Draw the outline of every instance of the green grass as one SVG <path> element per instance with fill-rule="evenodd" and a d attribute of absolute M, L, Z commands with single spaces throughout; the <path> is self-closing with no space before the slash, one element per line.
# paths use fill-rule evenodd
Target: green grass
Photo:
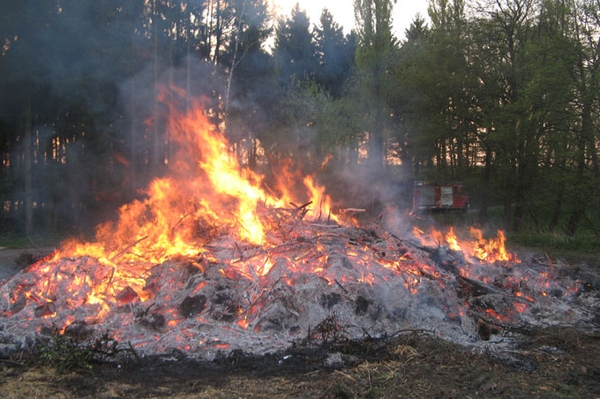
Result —
<path fill-rule="evenodd" d="M 34 236 L 30 237 L 13 233 L 0 234 L 0 248 L 20 249 L 35 248 L 53 246 L 57 246 L 66 237 L 55 235 L 43 236 Z"/>
<path fill-rule="evenodd" d="M 566 251 L 576 251 L 581 253 L 592 254 L 600 252 L 600 238 L 590 234 L 578 234 L 572 237 L 560 233 L 550 232 L 522 232 L 516 233 L 514 232 L 510 234 L 511 240 L 520 245 Z"/>
<path fill-rule="evenodd" d="M 571 237 L 561 233 L 545 232 L 513 232 L 508 234 L 509 244 L 528 248 L 542 252 L 553 258 L 563 259 L 572 264 L 585 263 L 600 268 L 600 238 L 593 234 L 583 232 Z"/>

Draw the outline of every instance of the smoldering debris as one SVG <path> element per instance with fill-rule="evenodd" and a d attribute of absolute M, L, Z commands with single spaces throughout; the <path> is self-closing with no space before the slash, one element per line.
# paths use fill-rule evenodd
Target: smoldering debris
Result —
<path fill-rule="evenodd" d="M 414 238 L 401 239 L 383 230 L 343 227 L 339 225 L 295 220 L 285 239 L 269 247 L 249 245 L 227 236 L 217 237 L 194 256 L 178 256 L 151 267 L 139 275 L 132 275 L 125 264 L 113 264 L 87 256 L 43 260 L 15 275 L 0 287 L 0 341 L 4 352 L 31 348 L 36 339 L 57 329 L 64 333 L 76 326 L 88 337 L 108 332 L 118 341 L 126 344 L 142 355 L 154 355 L 180 351 L 189 356 L 205 359 L 237 351 L 259 355 L 299 345 L 387 336 L 411 329 L 426 331 L 453 342 L 484 348 L 489 345 L 510 346 L 526 328 L 568 325 L 583 328 L 597 328 L 598 292 L 589 271 L 568 272 L 558 265 L 541 263 L 533 261 L 483 263 L 443 246 L 425 246 Z"/>

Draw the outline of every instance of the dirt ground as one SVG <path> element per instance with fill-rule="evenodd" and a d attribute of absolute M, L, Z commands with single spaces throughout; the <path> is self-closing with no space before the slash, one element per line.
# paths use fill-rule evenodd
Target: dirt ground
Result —
<path fill-rule="evenodd" d="M 25 355 L 0 360 L 0 398 L 69 398 L 74 397 L 97 398 L 151 398 L 158 397 L 191 398 L 484 398 L 600 398 L 600 334 L 589 335 L 570 329 L 554 328 L 549 330 L 531 332 L 527 340 L 516 352 L 491 355 L 474 354 L 466 348 L 450 344 L 423 333 L 406 333 L 387 340 L 333 343 L 315 348 L 296 348 L 285 353 L 254 358 L 238 353 L 209 362 L 194 362 L 187 360 L 132 359 L 125 362 L 107 362 L 96 364 L 90 369 L 58 373 L 53 367 L 33 366 Z"/>
<path fill-rule="evenodd" d="M 88 367 L 60 371 L 51 363 L 42 366 L 36 356 L 22 353 L 0 358 L 0 397 L 7 398 L 151 398 L 162 397 L 187 398 L 498 398 L 600 398 L 600 332 L 588 333 L 565 327 L 525 332 L 525 339 L 515 351 L 479 354 L 465 347 L 448 343 L 425 332 L 403 332 L 387 339 L 350 342 L 341 340 L 325 343 L 313 343 L 313 347 L 296 347 L 284 353 L 255 357 L 236 352 L 209 362 L 195 362 L 180 355 L 167 358 L 137 358 L 131 355 L 90 363 Z M 0 249 L 0 275 L 9 276 L 49 249 L 30 251 Z"/>

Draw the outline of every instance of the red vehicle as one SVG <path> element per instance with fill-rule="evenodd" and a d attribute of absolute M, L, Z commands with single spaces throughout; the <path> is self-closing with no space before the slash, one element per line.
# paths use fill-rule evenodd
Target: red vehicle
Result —
<path fill-rule="evenodd" d="M 463 184 L 444 183 L 446 184 L 432 183 L 427 183 L 419 182 L 414 184 L 413 195 L 413 211 L 424 212 L 447 211 L 460 211 L 467 212 L 469 205 L 468 195 L 462 194 L 463 188 Z"/>

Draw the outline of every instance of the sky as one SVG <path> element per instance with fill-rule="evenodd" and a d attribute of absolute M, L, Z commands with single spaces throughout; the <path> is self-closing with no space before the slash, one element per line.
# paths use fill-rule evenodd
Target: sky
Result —
<path fill-rule="evenodd" d="M 300 8 L 306 11 L 312 24 L 318 24 L 322 10 L 325 6 L 334 17 L 334 21 L 340 24 L 344 28 L 344 32 L 347 33 L 354 27 L 354 19 L 353 0 L 335 0 L 328 2 L 321 0 L 270 0 L 275 3 L 276 11 L 281 14 L 289 15 L 296 2 L 300 4 Z M 427 10 L 428 0 L 397 0 L 393 10 L 393 31 L 396 37 L 400 39 L 404 39 L 404 33 L 418 12 L 428 22 Z"/>

